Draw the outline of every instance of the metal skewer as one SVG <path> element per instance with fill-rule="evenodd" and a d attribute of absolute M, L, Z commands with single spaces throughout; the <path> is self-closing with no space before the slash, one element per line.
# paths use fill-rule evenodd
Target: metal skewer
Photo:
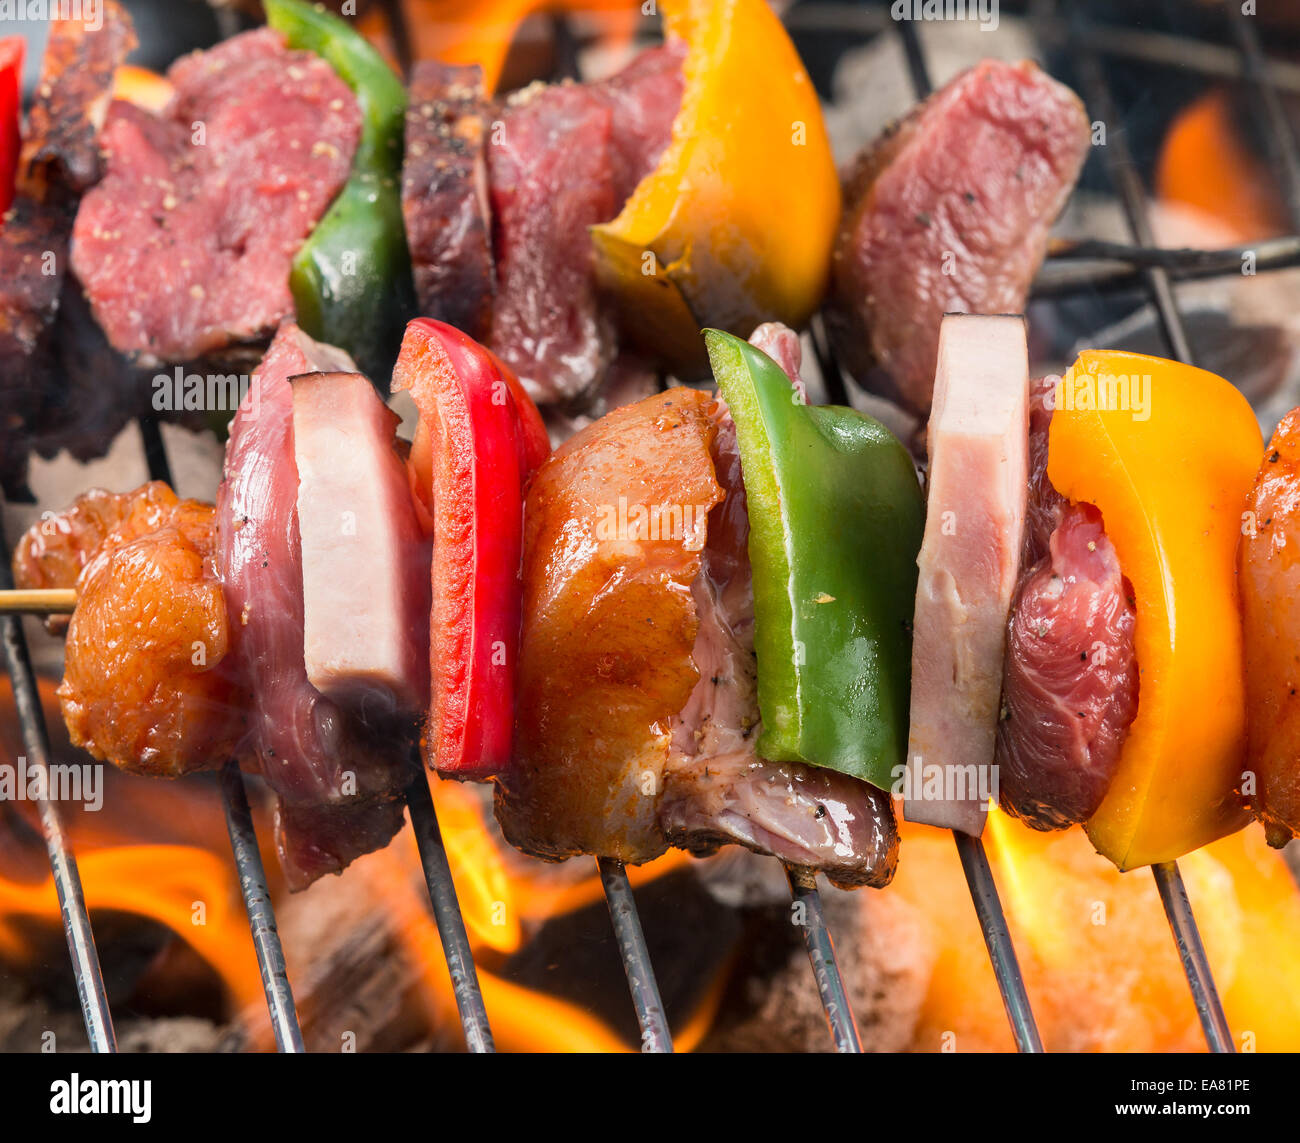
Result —
<path fill-rule="evenodd" d="M 603 857 L 597 859 L 599 871 L 642 1036 L 642 1051 L 646 1053 L 669 1053 L 673 1051 L 672 1037 L 649 955 L 632 891 L 623 862 Z"/>
<path fill-rule="evenodd" d="M 270 1019 L 278 1051 L 286 1053 L 303 1053 L 305 1049 L 287 969 L 242 775 L 237 764 L 233 761 L 226 764 L 220 775 L 226 821 L 259 966 Z"/>
<path fill-rule="evenodd" d="M 407 803 L 432 906 L 468 1048 L 472 1053 L 493 1053 L 495 1048 L 468 936 L 460 909 L 449 863 L 424 769 L 422 764 L 407 789 Z"/>
<path fill-rule="evenodd" d="M 838 964 L 831 935 L 826 924 L 821 897 L 816 885 L 815 871 L 809 868 L 785 865 L 793 900 L 804 909 L 799 924 L 803 931 L 804 940 L 836 1051 L 840 1053 L 861 1053 L 862 1046 L 843 977 Z"/>
<path fill-rule="evenodd" d="M 954 829 L 953 834 L 999 988 L 1019 1052 L 1043 1052 L 1043 1047 L 1029 1001 L 1005 916 L 982 841 Z"/>
<path fill-rule="evenodd" d="M 1181 875 L 1175 861 L 1152 866 L 1152 871 L 1192 994 L 1197 1013 L 1210 1051 L 1216 1053 L 1235 1053 L 1235 1047 Z"/>
<path fill-rule="evenodd" d="M 37 806 L 60 910 L 91 1050 L 97 1052 L 116 1052 L 116 1038 L 101 969 L 76 860 L 69 844 L 56 803 L 43 796 Z M 43 788 L 48 792 L 49 739 L 40 699 L 19 615 L 9 614 L 0 619 L 0 636 L 6 668 L 9 673 L 28 763 L 45 777 Z M 11 591 L 14 585 L 8 559 L 0 559 L 0 589 Z M 9 552 L 3 529 L 2 508 L 0 504 L 0 551 Z"/>

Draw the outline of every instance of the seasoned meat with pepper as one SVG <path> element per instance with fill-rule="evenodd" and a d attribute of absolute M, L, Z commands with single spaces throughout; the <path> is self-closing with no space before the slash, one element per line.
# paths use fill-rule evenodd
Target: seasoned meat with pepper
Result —
<path fill-rule="evenodd" d="M 287 50 L 279 32 L 260 28 L 178 60 L 167 73 L 177 92 L 162 116 L 121 101 L 112 104 L 100 141 L 106 156 L 106 174 L 83 199 L 73 232 L 71 264 L 112 347 L 145 363 L 189 360 L 239 342 L 264 338 L 294 309 L 288 279 L 292 258 L 347 179 L 360 131 L 360 112 L 352 92 L 327 63 L 313 53 Z"/>
<path fill-rule="evenodd" d="M 828 323 L 837 351 L 857 379 L 923 418 L 929 411 L 938 350 L 939 326 L 944 313 L 1006 314 L 1023 312 L 1029 286 L 1045 255 L 1049 229 L 1073 188 L 1091 143 L 1089 120 L 1077 96 L 1031 63 L 983 62 L 952 80 L 856 157 L 845 178 L 845 212 L 833 254 Z"/>
<path fill-rule="evenodd" d="M 403 212 L 420 314 L 446 322 L 479 340 L 487 337 L 495 288 L 492 237 L 484 146 L 494 111 L 483 89 L 482 70 L 478 65 L 458 66 L 420 60 L 412 72 L 406 121 L 402 192 Z"/>
<path fill-rule="evenodd" d="M 1090 818 L 1101 802 L 1117 769 L 1127 731 L 1138 711 L 1139 679 L 1134 638 L 1137 609 L 1099 512 L 1092 505 L 1067 503 L 1053 488 L 1047 475 L 1050 398 L 1058 378 L 1051 377 L 1035 382 L 1030 419 L 1030 476 L 1025 551 L 1008 625 L 1001 708 L 995 751 L 1001 807 L 1037 829 L 1058 829 Z"/>
<path fill-rule="evenodd" d="M 1300 645 L 1300 408 L 1288 413 L 1275 431 L 1248 502 L 1239 553 L 1239 567 L 1244 625 L 1248 736 L 1247 771 L 1253 775 L 1253 792 L 1246 790 L 1255 815 L 1263 822 L 1269 844 L 1279 848 L 1300 832 L 1300 659 L 1296 653 Z"/>

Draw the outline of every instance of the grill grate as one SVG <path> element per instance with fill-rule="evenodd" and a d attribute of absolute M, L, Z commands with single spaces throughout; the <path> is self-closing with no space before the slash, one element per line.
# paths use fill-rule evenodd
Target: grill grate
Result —
<path fill-rule="evenodd" d="M 1030 23 L 1042 44 L 1074 44 L 1086 101 L 1104 122 L 1116 124 L 1104 153 L 1107 173 L 1125 211 L 1134 245 L 1087 242 L 1056 244 L 1032 294 L 1036 298 L 1058 298 L 1141 286 L 1155 305 L 1171 354 L 1188 363 L 1193 358 L 1173 282 L 1240 273 L 1242 253 L 1255 253 L 1257 273 L 1300 264 L 1300 236 L 1293 235 L 1230 251 L 1162 250 L 1154 247 L 1147 199 L 1102 69 L 1103 55 L 1173 65 L 1209 78 L 1243 79 L 1258 94 L 1271 153 L 1280 170 L 1292 223 L 1300 230 L 1300 169 L 1295 138 L 1286 120 L 1280 95 L 1300 91 L 1300 66 L 1268 60 L 1250 18 L 1224 5 L 1236 49 L 1201 39 L 1090 22 L 1080 5 L 1069 5 L 1063 18 L 1051 0 L 1033 7 Z M 234 762 L 221 772 L 220 783 L 230 837 L 278 1049 L 302 1052 L 303 1043 L 242 776 Z M 421 771 L 407 790 L 408 807 L 469 1050 L 490 1053 L 493 1043 L 476 970 L 426 779 Z M 90 1045 L 96 1053 L 116 1050 L 113 1023 L 78 870 L 55 802 L 41 800 L 39 812 Z M 983 845 L 958 835 L 959 852 L 1018 1047 L 1024 1052 L 1042 1049 Z M 620 862 L 598 863 L 647 1051 L 671 1051 L 671 1037 L 627 876 Z M 1178 868 L 1172 862 L 1153 871 L 1211 1050 L 1231 1052 L 1232 1041 Z M 836 1049 L 862 1050 L 811 870 L 787 869 L 793 899 L 805 905 L 805 940 Z M 0 616 L 5 667 L 10 673 L 29 766 L 48 774 L 48 737 L 19 615 Z M 796 6 L 790 23 L 800 28 L 839 29 L 859 39 L 890 27 L 883 7 L 817 1 Z M 922 37 L 913 23 L 896 24 L 917 97 L 925 97 L 931 86 Z M 818 318 L 813 320 L 813 345 L 830 400 L 847 404 L 846 383 Z M 140 427 L 150 478 L 171 480 L 159 423 L 142 417 Z M 555 20 L 561 70 L 575 74 L 577 55 L 567 21 Z M 409 42 L 399 1 L 387 3 L 402 64 L 409 60 Z M 14 587 L 7 561 L 0 561 L 0 590 Z M 1098 269 L 1071 267 L 1078 259 L 1111 263 Z"/>

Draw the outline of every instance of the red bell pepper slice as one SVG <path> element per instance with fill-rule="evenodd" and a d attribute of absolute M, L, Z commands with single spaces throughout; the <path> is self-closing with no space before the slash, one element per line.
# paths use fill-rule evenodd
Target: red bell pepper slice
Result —
<path fill-rule="evenodd" d="M 520 626 L 524 491 L 532 474 L 549 453 L 549 441 L 539 413 L 512 373 L 489 351 L 450 325 L 422 317 L 408 324 L 393 376 L 393 390 L 408 389 L 420 413 L 420 422 L 410 459 L 413 489 L 424 522 L 432 524 L 431 703 L 423 744 L 427 764 L 445 776 L 482 781 L 510 765 L 514 715 L 514 674 Z"/>
<path fill-rule="evenodd" d="M 0 215 L 8 211 L 12 205 L 21 145 L 20 127 L 22 76 L 25 42 L 21 37 L 0 38 Z"/>

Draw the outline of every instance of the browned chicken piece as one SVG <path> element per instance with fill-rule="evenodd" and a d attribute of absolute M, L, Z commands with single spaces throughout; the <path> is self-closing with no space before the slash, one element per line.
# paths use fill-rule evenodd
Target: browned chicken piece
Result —
<path fill-rule="evenodd" d="M 1263 822 L 1269 844 L 1279 848 L 1300 833 L 1300 671 L 1300 408 L 1285 416 L 1273 436 L 1247 506 L 1239 552 L 1239 570 L 1243 611 L 1249 742 L 1246 769 L 1253 777 L 1254 793 L 1247 782 L 1245 792 L 1257 817 Z"/>
<path fill-rule="evenodd" d="M 495 812 L 510 843 L 547 860 L 592 853 L 638 864 L 662 854 L 668 846 L 657 817 L 665 766 L 672 743 L 672 726 L 700 677 L 692 657 L 698 623 L 691 587 L 699 572 L 709 509 L 722 498 L 710 450 L 717 430 L 709 394 L 676 388 L 616 410 L 570 439 L 540 469 L 528 494 L 523 563 L 523 625 L 519 659 L 515 767 L 499 780 Z"/>
<path fill-rule="evenodd" d="M 223 666 L 228 647 L 229 627 L 223 592 L 210 563 L 215 544 L 214 509 L 190 503 L 183 528 L 168 524 L 154 531 L 104 546 L 81 573 L 79 601 L 68 631 L 64 679 L 57 692 L 71 740 L 96 757 L 135 772 L 168 778 L 227 762 L 243 729 L 244 703 Z"/>
<path fill-rule="evenodd" d="M 57 513 L 48 512 L 22 536 L 12 556 L 12 572 L 17 588 L 50 589 L 75 587 L 85 567 L 105 548 L 117 547 L 167 526 L 177 527 L 193 544 L 199 544 L 211 526 L 211 506 L 192 500 L 182 501 L 166 483 L 154 480 L 126 493 L 113 493 L 94 488 L 78 497 L 69 508 Z M 68 616 L 50 616 L 46 624 L 53 634 L 67 630 Z"/>

